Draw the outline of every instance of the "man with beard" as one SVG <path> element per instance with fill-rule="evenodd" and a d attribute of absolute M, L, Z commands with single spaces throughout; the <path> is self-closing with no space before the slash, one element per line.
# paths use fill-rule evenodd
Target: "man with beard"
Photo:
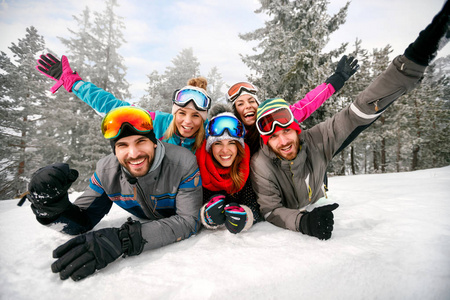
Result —
<path fill-rule="evenodd" d="M 196 233 L 200 225 L 199 210 L 202 204 L 202 186 L 198 167 L 195 156 L 187 149 L 157 140 L 153 131 L 152 120 L 148 112 L 140 108 L 127 106 L 112 110 L 103 118 L 102 129 L 103 136 L 110 141 L 113 153 L 99 161 L 86 191 L 71 204 L 67 191 L 78 176 L 78 171 L 69 168 L 68 164 L 58 163 L 40 169 L 34 173 L 29 185 L 29 192 L 26 197 L 31 203 L 32 210 L 41 224 L 51 226 L 58 230 L 73 235 L 81 234 L 54 250 L 53 257 L 58 259 L 52 265 L 52 271 L 60 274 L 61 279 L 71 278 L 76 281 L 86 277 L 122 256 L 138 255 L 144 250 L 155 249 L 187 238 Z M 130 219 L 119 228 L 106 228 L 95 231 L 90 231 L 109 211 L 114 203 L 139 218 L 149 220 L 143 223 Z"/>
<path fill-rule="evenodd" d="M 302 131 L 293 116 L 288 104 L 282 99 L 269 99 L 259 105 L 257 112 L 257 127 L 261 135 L 263 146 L 251 159 L 251 177 L 253 187 L 257 195 L 261 210 L 266 220 L 277 226 L 326 240 L 331 237 L 334 221 L 333 211 L 338 207 L 336 203 L 308 210 L 309 206 L 324 196 L 323 181 L 327 167 L 333 157 L 349 144 L 356 136 L 378 119 L 383 111 L 399 97 L 415 88 L 420 82 L 426 67 L 450 38 L 449 25 L 450 4 L 448 0 L 442 10 L 408 47 L 403 54 L 395 58 L 385 71 L 376 78 L 356 99 L 353 103 L 329 119 L 307 130 Z"/>

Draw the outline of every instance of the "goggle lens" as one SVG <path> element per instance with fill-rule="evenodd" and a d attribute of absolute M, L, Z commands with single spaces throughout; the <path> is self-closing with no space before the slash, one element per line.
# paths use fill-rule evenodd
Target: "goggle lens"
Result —
<path fill-rule="evenodd" d="M 292 112 L 287 108 L 281 108 L 261 117 L 257 122 L 258 130 L 259 128 L 260 133 L 265 135 L 270 134 L 274 131 L 275 125 L 279 125 L 283 127 L 286 127 L 292 123 L 294 119 Z"/>
<path fill-rule="evenodd" d="M 244 90 L 252 94 L 256 94 L 257 90 L 258 91 L 256 87 L 251 84 L 247 82 L 239 82 L 230 87 L 227 93 L 227 98 L 228 96 L 229 101 L 234 101 L 242 92 Z"/>
<path fill-rule="evenodd" d="M 208 136 L 219 136 L 223 135 L 224 131 L 227 130 L 230 136 L 238 138 L 243 138 L 245 134 L 245 130 L 242 124 L 238 119 L 231 116 L 219 116 L 214 118 L 209 122 L 208 127 Z"/>
<path fill-rule="evenodd" d="M 201 110 L 205 110 L 209 109 L 211 105 L 211 101 L 209 97 L 200 91 L 199 90 L 191 89 L 183 89 L 175 92 L 173 102 L 178 105 L 182 107 L 186 106 L 187 105 L 189 101 L 193 101 L 197 109 Z"/>
<path fill-rule="evenodd" d="M 147 132 L 153 130 L 153 126 L 152 121 L 150 114 L 146 111 L 142 109 L 135 107 L 127 106 L 125 107 L 121 107 L 111 110 L 104 118 L 101 125 L 102 131 L 103 136 L 107 139 L 113 139 L 119 135 L 123 124 L 127 123 L 134 127 L 134 129 L 140 132 Z"/>

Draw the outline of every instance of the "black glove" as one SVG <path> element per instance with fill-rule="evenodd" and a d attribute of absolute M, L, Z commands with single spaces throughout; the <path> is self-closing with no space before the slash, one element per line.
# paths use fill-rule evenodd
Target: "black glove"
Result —
<path fill-rule="evenodd" d="M 224 209 L 225 201 L 224 203 L 225 196 L 223 195 L 215 195 L 211 196 L 208 202 L 205 207 L 205 216 L 204 216 L 207 223 L 212 226 L 216 226 L 224 224 L 225 220 Z"/>
<path fill-rule="evenodd" d="M 78 170 L 70 169 L 68 164 L 62 163 L 56 163 L 51 165 L 41 168 L 33 174 L 28 187 L 29 192 L 25 197 L 32 203 L 31 207 L 36 216 L 42 218 L 52 218 L 58 215 L 67 209 L 72 205 L 69 200 L 67 192 L 71 185 L 78 177 Z"/>
<path fill-rule="evenodd" d="M 105 267 L 123 254 L 130 256 L 139 255 L 143 250 L 146 240 L 143 239 L 141 229 L 141 222 L 132 220 L 130 217 L 128 221 L 119 228 L 107 228 L 94 231 L 81 235 L 70 240 L 53 251 L 53 257 L 59 259 L 50 266 L 54 274 L 60 272 L 60 278 L 64 280 L 70 277 L 75 281 L 82 279 Z"/>
<path fill-rule="evenodd" d="M 345 54 L 340 60 L 337 65 L 335 73 L 328 78 L 325 82 L 331 84 L 334 88 L 337 93 L 344 85 L 347 80 L 359 69 L 358 60 L 353 57 L 348 58 Z"/>
<path fill-rule="evenodd" d="M 437 54 L 437 51 L 443 47 L 447 43 L 450 38 L 450 1 L 447 1 L 441 11 L 435 16 L 430 24 L 422 31 L 414 42 L 408 46 L 404 53 L 407 58 L 423 66 L 427 66 L 434 58 Z"/>
<path fill-rule="evenodd" d="M 225 208 L 225 215 L 226 219 L 225 224 L 226 228 L 232 233 L 235 234 L 241 232 L 244 228 L 246 224 L 247 220 L 247 214 L 245 211 L 239 204 L 235 203 L 229 203 Z"/>
<path fill-rule="evenodd" d="M 316 237 L 322 240 L 326 240 L 330 238 L 332 233 L 334 221 L 334 217 L 332 211 L 336 209 L 339 205 L 335 203 L 333 204 L 324 206 L 313 209 L 311 212 L 304 212 L 300 220 L 300 225 L 299 230 L 301 233 Z"/>

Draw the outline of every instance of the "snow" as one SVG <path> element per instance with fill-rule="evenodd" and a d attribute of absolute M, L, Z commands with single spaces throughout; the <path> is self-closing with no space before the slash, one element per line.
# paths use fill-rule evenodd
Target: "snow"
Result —
<path fill-rule="evenodd" d="M 447 167 L 403 173 L 330 177 L 328 199 L 320 200 L 320 205 L 336 202 L 341 205 L 335 212 L 335 227 L 331 240 L 324 241 L 276 227 L 267 222 L 258 223 L 247 232 L 234 235 L 225 230 L 211 231 L 205 230 L 190 239 L 133 257 L 121 258 L 95 274 L 79 282 L 60 280 L 58 275 L 51 272 L 52 250 L 71 237 L 36 223 L 28 202 L 21 208 L 16 206 L 17 200 L 0 201 L 0 234 L 2 238 L 0 249 L 0 299 L 128 299 L 132 298 L 155 299 L 376 299 L 450 299 L 450 200 L 450 166 Z M 121 225 L 129 215 L 115 205 L 109 215 L 102 220 L 96 229 Z M 71 200 L 78 196 L 72 193 Z"/>

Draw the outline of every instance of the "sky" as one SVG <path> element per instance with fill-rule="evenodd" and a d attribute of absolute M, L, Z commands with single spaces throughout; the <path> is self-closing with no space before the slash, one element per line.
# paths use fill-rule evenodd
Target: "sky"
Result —
<path fill-rule="evenodd" d="M 319 201 L 319 205 L 339 203 L 339 208 L 334 211 L 335 221 L 332 238 L 326 241 L 277 227 L 267 222 L 257 223 L 247 231 L 234 235 L 223 229 L 202 231 L 189 239 L 154 250 L 145 251 L 138 256 L 120 258 L 95 274 L 79 282 L 60 280 L 58 275 L 51 272 L 52 251 L 71 237 L 37 223 L 27 201 L 22 208 L 16 205 L 18 200 L 0 200 L 0 299 L 28 300 L 33 299 L 97 299 L 101 300 L 130 299 L 247 299 L 311 299 L 332 300 L 389 299 L 394 300 L 415 299 L 450 300 L 450 225 L 448 196 L 450 192 L 450 166 L 441 168 L 401 173 L 330 177 L 328 199 Z M 112 210 L 94 229 L 109 227 L 120 227 L 130 215 L 115 204 Z M 69 199 L 74 200 L 78 194 L 71 194 Z"/>
<path fill-rule="evenodd" d="M 251 72 L 241 60 L 240 55 L 255 54 L 253 47 L 257 44 L 241 40 L 237 34 L 250 32 L 263 26 L 269 16 L 253 13 L 260 6 L 258 0 L 227 0 L 170 1 L 158 0 L 152 1 L 118 0 L 120 6 L 115 13 L 122 17 L 125 25 L 124 36 L 127 43 L 119 49 L 128 69 L 126 79 L 130 84 L 130 90 L 134 99 L 144 95 L 147 82 L 147 75 L 157 69 L 161 74 L 182 49 L 192 48 L 200 63 L 201 75 L 206 76 L 212 67 L 217 67 L 227 86 L 245 79 Z M 406 47 L 431 20 L 444 4 L 444 0 L 353 0 L 350 5 L 346 23 L 331 36 L 331 41 L 325 50 L 331 50 L 346 42 L 353 44 L 357 37 L 362 40 L 362 46 L 367 49 L 382 48 L 389 44 L 393 47 L 394 51 L 392 55 L 401 54 Z M 102 0 L 67 0 L 63 1 L 51 0 L 0 0 L 0 51 L 8 52 L 8 47 L 25 36 L 25 28 L 35 26 L 40 34 L 44 36 L 48 48 L 57 55 L 62 55 L 68 50 L 62 45 L 57 37 L 71 37 L 68 29 L 78 29 L 73 16 L 79 16 L 85 7 L 89 6 L 92 11 L 101 11 L 105 8 Z M 329 13 L 334 14 L 345 4 L 346 0 L 330 0 Z M 446 47 L 439 56 L 450 55 L 450 47 Z"/>

